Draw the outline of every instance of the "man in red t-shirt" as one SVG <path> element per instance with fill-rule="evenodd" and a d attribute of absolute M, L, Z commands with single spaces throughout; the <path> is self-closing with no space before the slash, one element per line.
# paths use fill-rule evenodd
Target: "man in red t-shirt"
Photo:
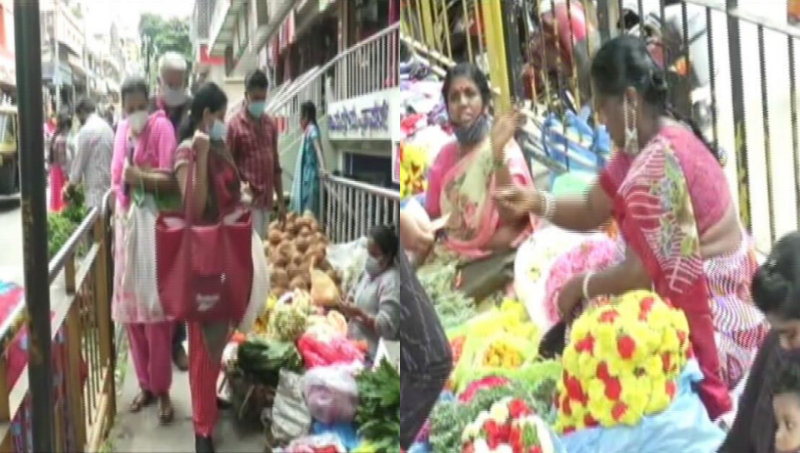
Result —
<path fill-rule="evenodd" d="M 262 70 L 256 70 L 247 75 L 245 82 L 246 95 L 243 107 L 229 119 L 227 127 L 227 145 L 237 165 L 243 184 L 242 201 L 251 208 L 254 229 L 263 238 L 270 220 L 274 203 L 277 197 L 277 208 L 279 219 L 283 222 L 285 215 L 285 204 L 282 183 L 282 173 L 277 143 L 277 129 L 273 121 L 265 112 L 268 83 L 266 75 Z"/>

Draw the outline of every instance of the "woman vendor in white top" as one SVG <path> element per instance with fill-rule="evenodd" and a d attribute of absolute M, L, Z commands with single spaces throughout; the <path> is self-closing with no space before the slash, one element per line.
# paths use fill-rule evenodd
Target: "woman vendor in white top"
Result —
<path fill-rule="evenodd" d="M 396 264 L 399 247 L 399 239 L 394 227 L 378 226 L 371 231 L 367 244 L 368 256 L 364 273 L 359 282 L 347 297 L 347 302 L 340 307 L 342 312 L 350 319 L 349 328 L 349 338 L 366 341 L 368 345 L 370 357 L 374 359 L 380 339 L 396 342 L 400 327 L 400 280 Z"/>

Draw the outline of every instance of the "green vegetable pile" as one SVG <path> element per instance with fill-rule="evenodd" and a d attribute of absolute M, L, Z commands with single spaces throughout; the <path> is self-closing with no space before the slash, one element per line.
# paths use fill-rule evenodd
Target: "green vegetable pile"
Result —
<path fill-rule="evenodd" d="M 461 450 L 462 444 L 462 434 L 467 425 L 475 420 L 482 411 L 488 411 L 494 403 L 506 397 L 523 399 L 531 406 L 544 421 L 550 424 L 555 421 L 555 412 L 552 406 L 556 390 L 555 380 L 547 379 L 532 389 L 527 386 L 516 383 L 506 386 L 480 390 L 475 395 L 470 403 L 462 403 L 457 401 L 441 402 L 436 406 L 430 418 L 431 429 L 430 434 L 431 451 L 435 453 L 456 452 Z"/>
<path fill-rule="evenodd" d="M 475 303 L 473 299 L 467 297 L 461 292 L 453 288 L 457 271 L 454 263 L 436 263 L 427 266 L 419 272 L 419 279 L 428 294 L 445 329 L 460 326 L 476 315 Z"/>
<path fill-rule="evenodd" d="M 400 453 L 398 442 L 400 431 L 399 411 L 400 401 L 400 377 L 396 369 L 385 360 L 374 370 L 365 370 L 358 375 L 356 379 L 359 393 L 359 405 L 357 409 L 355 421 L 359 427 L 359 435 L 364 439 L 370 442 L 371 447 L 376 451 L 386 453 Z"/>
<path fill-rule="evenodd" d="M 52 213 L 48 214 L 48 226 L 49 230 L 48 239 L 48 255 L 51 260 L 68 241 L 71 236 L 87 215 L 87 210 L 84 203 L 85 199 L 83 189 L 79 186 L 71 186 L 65 195 L 65 200 L 68 204 L 64 210 L 58 213 Z"/>
<path fill-rule="evenodd" d="M 305 333 L 308 322 L 308 318 L 312 311 L 311 303 L 306 297 L 296 294 L 294 299 L 289 303 L 278 303 L 270 316 L 268 330 L 271 336 L 277 339 L 287 342 L 295 342 Z"/>
<path fill-rule="evenodd" d="M 252 382 L 259 383 L 269 387 L 277 388 L 280 370 L 284 369 L 295 372 L 301 371 L 303 367 L 303 361 L 297 349 L 293 343 L 269 339 L 251 339 L 239 345 L 237 353 L 237 369 Z"/>

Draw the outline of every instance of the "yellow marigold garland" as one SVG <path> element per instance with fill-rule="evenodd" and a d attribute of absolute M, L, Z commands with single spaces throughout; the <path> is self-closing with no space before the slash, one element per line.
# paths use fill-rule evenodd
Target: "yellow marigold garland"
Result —
<path fill-rule="evenodd" d="M 611 427 L 619 425 L 636 425 L 644 416 L 662 412 L 672 403 L 677 390 L 677 380 L 691 354 L 688 324 L 684 314 L 650 291 L 634 291 L 585 312 L 574 324 L 562 359 L 564 372 L 559 384 L 556 403 L 559 413 L 555 429 L 561 434 L 596 426 Z"/>

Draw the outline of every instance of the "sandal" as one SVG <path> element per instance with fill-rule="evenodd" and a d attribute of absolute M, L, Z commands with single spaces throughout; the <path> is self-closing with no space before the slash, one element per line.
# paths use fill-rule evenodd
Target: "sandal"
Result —
<path fill-rule="evenodd" d="M 159 398 L 159 403 L 158 416 L 159 420 L 162 425 L 166 425 L 170 423 L 174 420 L 174 408 L 168 395 L 164 395 Z"/>
<path fill-rule="evenodd" d="M 154 397 L 152 393 L 146 390 L 142 390 L 134 399 L 130 406 L 130 412 L 135 413 L 140 411 L 144 408 L 150 406 L 155 401 Z"/>

